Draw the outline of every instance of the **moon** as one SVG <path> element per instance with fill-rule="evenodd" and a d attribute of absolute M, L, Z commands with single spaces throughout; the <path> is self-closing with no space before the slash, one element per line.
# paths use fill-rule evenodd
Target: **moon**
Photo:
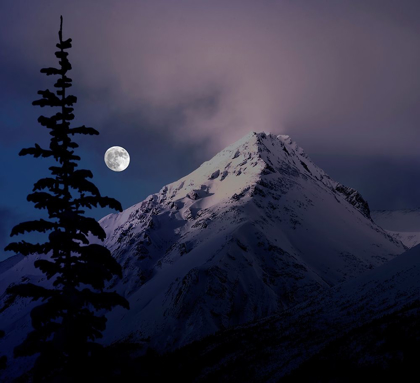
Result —
<path fill-rule="evenodd" d="M 130 157 L 128 152 L 123 148 L 119 146 L 113 146 L 108 149 L 105 153 L 104 158 L 105 163 L 108 168 L 116 172 L 120 172 L 125 170 L 128 166 L 130 162 Z"/>

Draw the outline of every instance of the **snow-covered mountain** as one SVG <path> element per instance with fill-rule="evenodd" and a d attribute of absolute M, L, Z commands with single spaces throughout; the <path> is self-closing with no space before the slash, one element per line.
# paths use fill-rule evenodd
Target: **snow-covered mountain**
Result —
<path fill-rule="evenodd" d="M 420 208 L 415 209 L 395 210 L 377 210 L 372 212 L 372 220 L 383 228 L 390 234 L 405 244 L 409 248 L 413 247 L 420 243 Z"/>
<path fill-rule="evenodd" d="M 104 342 L 109 343 L 120 340 L 143 342 L 160 351 L 172 349 L 222 329 L 258 319 L 305 301 L 311 295 L 358 276 L 392 259 L 405 250 L 404 245 L 371 221 L 368 204 L 357 191 L 333 180 L 308 157 L 289 137 L 260 133 L 251 133 L 225 149 L 187 176 L 162 188 L 159 192 L 120 213 L 106 216 L 100 222 L 107 234 L 106 245 L 124 268 L 123 280 L 114 280 L 110 286 L 129 298 L 131 310 L 118 309 L 109 313 Z M 28 310 L 21 301 L 17 306 L 8 308 L 0 315 L 0 322 L 6 332 L 5 342 L 18 341 L 29 329 Z M 32 281 L 43 277 L 31 267 L 32 261 L 24 259 L 9 264 L 0 276 L 0 290 L 5 289 L 10 281 L 28 278 Z M 13 338 L 13 330 L 20 333 Z"/>
<path fill-rule="evenodd" d="M 124 278 L 116 287 L 130 299 L 131 311 L 114 310 L 109 317 L 112 324 L 107 332 L 107 341 L 126 338 L 139 340 L 150 337 L 151 346 L 164 350 L 182 345 L 218 330 L 257 319 L 305 300 L 312 293 L 359 275 L 391 259 L 404 251 L 404 246 L 371 221 L 368 205 L 358 192 L 334 181 L 310 160 L 308 156 L 287 136 L 278 136 L 262 133 L 251 133 L 218 154 L 187 176 L 162 188 L 159 192 L 119 214 L 112 214 L 99 221 L 107 233 L 106 245 L 124 268 Z"/>

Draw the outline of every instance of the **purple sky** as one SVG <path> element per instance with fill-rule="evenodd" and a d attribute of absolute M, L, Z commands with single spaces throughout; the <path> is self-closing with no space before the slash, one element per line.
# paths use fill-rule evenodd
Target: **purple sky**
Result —
<path fill-rule="evenodd" d="M 373 208 L 407 208 L 420 206 L 420 1 L 363 0 L 211 1 L 155 0 L 151 1 L 41 1 L 5 0 L 0 3 L 0 84 L 1 161 L 8 164 L 0 173 L 0 212 L 3 218 L 0 227 L 0 245 L 9 226 L 40 212 L 25 201 L 34 181 L 47 174 L 47 165 L 40 160 L 16 157 L 19 150 L 36 142 L 47 144 L 50 136 L 35 120 L 44 111 L 31 105 L 39 89 L 51 88 L 51 80 L 38 72 L 43 67 L 56 65 L 54 54 L 60 14 L 64 16 L 64 36 L 74 39 L 69 57 L 74 69 L 71 74 L 74 84 L 71 92 L 80 98 L 75 111 L 77 123 L 95 127 L 102 135 L 81 141 L 81 157 L 94 172 L 94 180 L 103 194 L 118 198 L 125 208 L 190 172 L 219 151 L 250 131 L 262 131 L 289 135 L 333 178 L 360 191 Z M 132 164 L 124 173 L 113 173 L 103 165 L 103 154 L 107 148 L 116 145 L 124 146 L 130 153 Z M 109 212 L 102 209 L 92 213 L 97 219 Z"/>

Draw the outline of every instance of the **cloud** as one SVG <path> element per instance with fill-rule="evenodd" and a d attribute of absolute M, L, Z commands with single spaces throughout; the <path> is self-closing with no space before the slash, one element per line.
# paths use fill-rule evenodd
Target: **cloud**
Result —
<path fill-rule="evenodd" d="M 82 115 L 88 115 L 100 127 L 117 115 L 125 114 L 143 122 L 141 129 L 156 130 L 170 141 L 198 145 L 213 153 L 252 130 L 290 134 L 300 145 L 331 153 L 378 154 L 414 156 L 418 151 L 420 80 L 420 26 L 414 19 L 420 8 L 414 1 L 390 2 L 325 1 L 316 5 L 311 1 L 278 2 L 260 1 L 171 1 L 149 1 L 57 2 L 46 5 L 28 5 L 24 10 L 11 6 L 4 22 L 8 32 L 1 37 L 2 43 L 25 61 L 30 72 L 53 63 L 52 49 L 55 45 L 59 14 L 64 14 L 64 33 L 74 40 L 71 59 L 74 69 L 75 88 L 86 100 L 79 107 Z M 120 134 L 135 134 L 138 123 L 118 125 Z"/>

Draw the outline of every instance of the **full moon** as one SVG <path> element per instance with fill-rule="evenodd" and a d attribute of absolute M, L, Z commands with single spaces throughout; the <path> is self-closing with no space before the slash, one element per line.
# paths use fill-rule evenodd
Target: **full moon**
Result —
<path fill-rule="evenodd" d="M 124 148 L 117 146 L 113 146 L 106 151 L 104 157 L 104 161 L 108 168 L 114 171 L 119 172 L 125 170 L 128 166 L 130 162 L 130 157 L 128 152 Z"/>

